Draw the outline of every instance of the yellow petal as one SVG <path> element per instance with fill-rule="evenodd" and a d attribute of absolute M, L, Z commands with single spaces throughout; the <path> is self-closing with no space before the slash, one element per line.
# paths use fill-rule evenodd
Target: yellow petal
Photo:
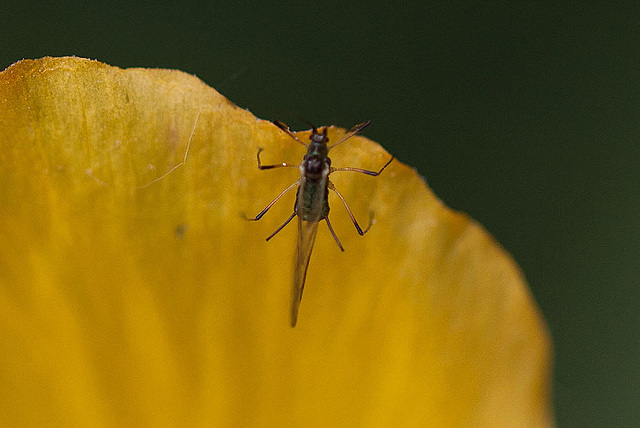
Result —
<path fill-rule="evenodd" d="M 7 426 L 430 426 L 552 426 L 549 394 L 551 351 L 549 334 L 519 270 L 508 254 L 474 221 L 443 206 L 413 169 L 396 160 L 378 177 L 338 171 L 330 177 L 364 225 L 373 210 L 376 222 L 367 236 L 358 237 L 338 198 L 330 197 L 332 223 L 347 251 L 340 252 L 324 224 L 320 224 L 296 329 L 289 328 L 289 306 L 297 227 L 289 226 L 267 243 L 264 239 L 292 213 L 295 195 L 291 192 L 259 222 L 247 222 L 242 215 L 253 216 L 299 176 L 296 168 L 258 171 L 255 158 L 259 146 L 264 164 L 299 163 L 305 149 L 269 122 L 255 118 L 191 75 L 172 70 L 120 69 L 77 57 L 20 61 L 0 74 L 0 371 L 0 421 Z M 331 151 L 333 165 L 378 169 L 391 155 L 365 137 L 355 137 Z M 345 130 L 330 128 L 329 137 L 334 142 Z M 186 158 L 185 163 L 154 183 Z"/>

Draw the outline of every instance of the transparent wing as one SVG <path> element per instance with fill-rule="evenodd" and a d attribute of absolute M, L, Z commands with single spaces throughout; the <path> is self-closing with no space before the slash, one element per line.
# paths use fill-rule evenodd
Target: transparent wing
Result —
<path fill-rule="evenodd" d="M 294 279 L 292 288 L 291 315 L 291 326 L 294 328 L 297 322 L 298 312 L 306 279 L 307 271 L 319 223 L 313 222 L 305 221 L 298 217 L 298 238 L 294 271 Z"/>
<path fill-rule="evenodd" d="M 298 312 L 306 279 L 308 267 L 319 223 L 322 219 L 325 212 L 325 204 L 327 204 L 326 195 L 328 183 L 329 167 L 327 166 L 323 173 L 322 179 L 310 183 L 306 178 L 304 174 L 301 176 L 297 199 L 296 210 L 298 218 L 298 238 L 295 259 L 293 284 L 292 288 L 291 321 L 291 326 L 294 328 L 297 322 Z M 312 195 L 310 204 L 309 201 L 309 195 L 310 191 Z"/>

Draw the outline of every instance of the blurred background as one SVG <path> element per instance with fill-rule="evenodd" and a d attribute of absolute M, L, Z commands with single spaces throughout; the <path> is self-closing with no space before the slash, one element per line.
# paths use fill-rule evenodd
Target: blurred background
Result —
<path fill-rule="evenodd" d="M 283 120 L 296 129 L 308 128 L 296 118 L 348 127 L 368 119 L 374 123 L 363 133 L 418 170 L 445 204 L 469 214 L 487 228 L 521 265 L 551 330 L 556 350 L 554 401 L 559 427 L 640 427 L 640 226 L 640 143 L 640 29 L 637 12 L 623 2 L 490 2 L 456 1 L 360 2 L 281 1 L 276 3 L 159 1 L 103 2 L 70 0 L 65 2 L 5 2 L 0 8 L 0 70 L 20 59 L 72 55 L 97 59 L 115 66 L 176 68 L 196 75 L 237 104 L 262 118 Z"/>

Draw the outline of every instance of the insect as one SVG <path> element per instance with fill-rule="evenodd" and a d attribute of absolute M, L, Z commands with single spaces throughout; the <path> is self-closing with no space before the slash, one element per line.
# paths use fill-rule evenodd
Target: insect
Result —
<path fill-rule="evenodd" d="M 331 189 L 340 199 L 360 236 L 368 232 L 373 222 L 373 213 L 366 229 L 361 228 L 343 196 L 329 179 L 331 173 L 344 171 L 357 172 L 372 176 L 379 176 L 393 160 L 394 156 L 377 172 L 358 168 L 336 168 L 331 166 L 331 160 L 328 155 L 329 151 L 360 132 L 372 122 L 367 121 L 353 127 L 337 142 L 330 145 L 326 126 L 320 131 L 313 125 L 308 144 L 299 139 L 285 124 L 279 121 L 272 122 L 298 143 L 306 147 L 307 151 L 300 165 L 283 163 L 270 165 L 262 165 L 260 157 L 262 147 L 257 151 L 257 162 L 259 170 L 264 170 L 285 167 L 298 167 L 300 172 L 300 178 L 284 190 L 273 200 L 254 218 L 249 218 L 250 221 L 259 221 L 275 203 L 289 191 L 297 186 L 297 192 L 293 214 L 265 240 L 270 240 L 297 216 L 298 220 L 298 234 L 291 299 L 291 328 L 296 326 L 299 308 L 306 279 L 307 272 L 319 222 L 324 220 L 340 250 L 344 249 L 333 229 L 328 217 L 329 211 L 328 194 Z"/>

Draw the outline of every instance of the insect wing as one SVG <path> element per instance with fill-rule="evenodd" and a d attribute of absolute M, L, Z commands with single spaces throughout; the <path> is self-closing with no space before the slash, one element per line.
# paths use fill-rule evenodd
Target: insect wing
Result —
<path fill-rule="evenodd" d="M 306 279 L 307 271 L 318 227 L 318 222 L 311 222 L 302 220 L 299 216 L 298 225 L 298 237 L 294 270 L 294 279 L 292 288 L 291 315 L 291 326 L 294 328 L 297 322 L 298 312 Z"/>

